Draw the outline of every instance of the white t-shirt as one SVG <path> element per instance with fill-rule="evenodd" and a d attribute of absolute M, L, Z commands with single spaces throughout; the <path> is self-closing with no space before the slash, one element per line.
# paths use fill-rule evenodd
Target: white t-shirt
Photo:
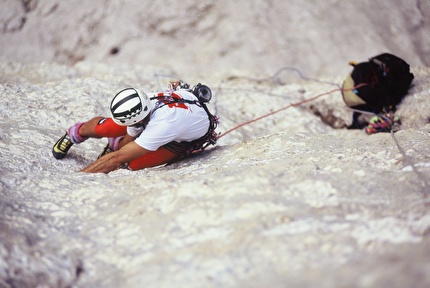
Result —
<path fill-rule="evenodd" d="M 163 107 L 151 110 L 150 120 L 143 131 L 135 140 L 138 145 L 150 151 L 155 151 L 161 146 L 173 141 L 179 142 L 184 141 L 190 141 L 195 140 L 203 136 L 209 130 L 209 118 L 204 108 L 194 104 L 182 103 L 165 104 Z M 198 100 L 191 92 L 184 90 L 180 90 L 171 92 L 174 97 L 179 97 L 188 100 Z M 170 92 L 163 92 L 165 94 Z"/>

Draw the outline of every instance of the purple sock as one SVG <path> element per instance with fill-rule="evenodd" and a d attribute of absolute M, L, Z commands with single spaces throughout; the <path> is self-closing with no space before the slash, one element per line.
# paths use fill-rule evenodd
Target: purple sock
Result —
<path fill-rule="evenodd" d="M 125 136 L 120 136 L 118 137 L 108 138 L 109 148 L 114 151 L 120 150 L 119 149 L 119 143 L 124 137 Z"/>
<path fill-rule="evenodd" d="M 77 144 L 81 143 L 88 139 L 90 137 L 84 137 L 80 136 L 78 132 L 80 127 L 86 122 L 79 122 L 81 123 L 77 123 L 69 128 L 68 130 L 68 134 L 70 138 L 72 143 Z"/>

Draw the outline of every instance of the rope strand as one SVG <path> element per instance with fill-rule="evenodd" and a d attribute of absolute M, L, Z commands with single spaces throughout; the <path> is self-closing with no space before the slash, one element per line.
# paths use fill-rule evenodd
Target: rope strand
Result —
<path fill-rule="evenodd" d="M 228 134 L 244 126 L 255 122 L 275 114 L 285 110 L 291 107 L 299 106 L 305 103 L 313 101 L 323 96 L 325 96 L 333 93 L 339 91 L 350 91 L 366 85 L 368 85 L 364 83 L 362 83 L 348 89 L 340 88 L 334 89 L 330 91 L 317 95 L 313 97 L 299 102 L 293 103 L 274 111 L 261 116 L 251 120 L 245 122 L 234 127 L 229 130 L 218 136 L 218 139 L 223 137 Z"/>
<path fill-rule="evenodd" d="M 422 182 L 421 184 L 424 194 L 430 192 L 428 189 L 429 185 L 427 181 L 427 180 L 423 174 L 419 172 L 415 165 L 414 161 L 411 161 L 410 157 L 408 156 L 404 150 L 400 145 L 397 139 L 397 138 L 392 130 L 390 130 L 390 132 L 391 136 L 397 147 L 397 148 L 402 155 L 404 160 L 405 164 L 411 166 L 414 172 Z"/>

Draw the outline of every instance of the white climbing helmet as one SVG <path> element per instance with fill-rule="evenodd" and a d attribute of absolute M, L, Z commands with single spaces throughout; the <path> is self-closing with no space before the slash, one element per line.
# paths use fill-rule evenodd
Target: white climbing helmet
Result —
<path fill-rule="evenodd" d="M 111 102 L 110 108 L 111 114 L 113 121 L 119 125 L 124 126 L 131 126 L 138 123 L 146 117 L 150 113 L 152 106 L 151 100 L 149 98 L 146 94 L 134 88 L 126 88 L 115 95 Z"/>

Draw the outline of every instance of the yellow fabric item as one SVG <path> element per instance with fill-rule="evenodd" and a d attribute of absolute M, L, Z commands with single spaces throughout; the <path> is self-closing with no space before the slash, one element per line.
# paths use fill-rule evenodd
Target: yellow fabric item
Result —
<path fill-rule="evenodd" d="M 351 108 L 360 105 L 366 104 L 366 102 L 356 95 L 353 90 L 351 90 L 355 85 L 355 84 L 350 74 L 349 73 L 345 80 L 342 87 L 342 95 L 345 102 L 347 106 Z"/>

